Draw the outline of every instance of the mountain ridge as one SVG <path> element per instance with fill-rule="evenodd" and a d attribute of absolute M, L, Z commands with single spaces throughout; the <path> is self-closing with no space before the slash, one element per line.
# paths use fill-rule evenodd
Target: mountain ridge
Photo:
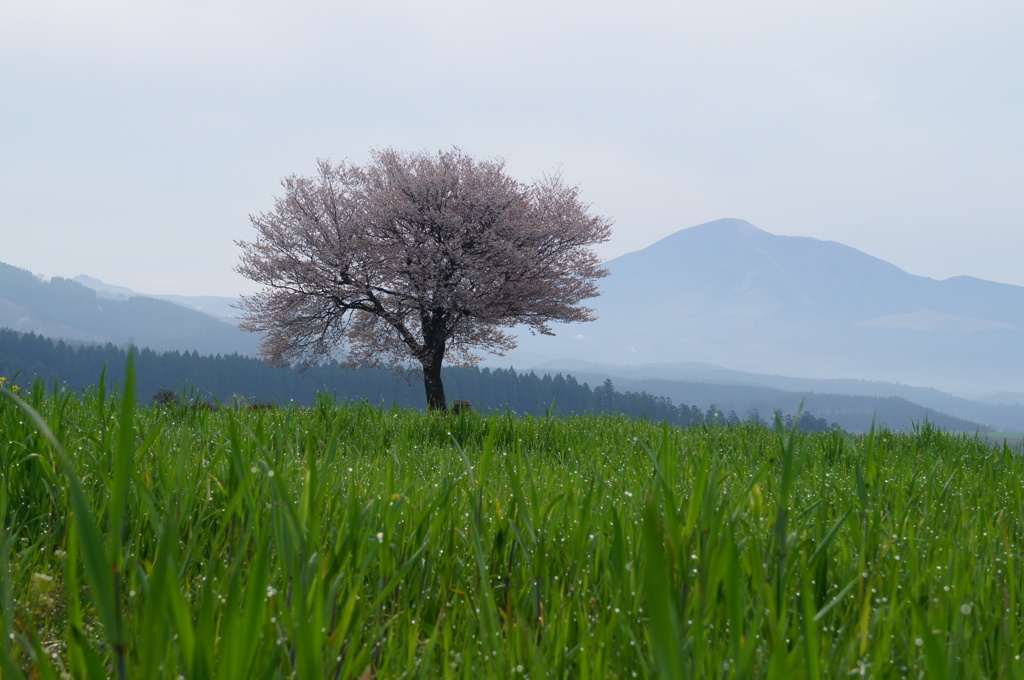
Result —
<path fill-rule="evenodd" d="M 580 361 L 552 361 L 532 367 L 534 371 L 571 373 L 579 379 L 597 383 L 610 378 L 616 386 L 633 391 L 641 391 L 679 401 L 716 401 L 721 408 L 746 411 L 753 394 L 766 391 L 774 392 L 775 407 L 793 408 L 802 401 L 808 401 L 808 410 L 822 417 L 828 416 L 827 412 L 815 410 L 815 401 L 820 402 L 822 397 L 860 397 L 871 399 L 899 398 L 920 406 L 916 420 L 921 421 L 929 415 L 927 409 L 959 418 L 982 423 L 996 431 L 1024 432 L 1024 394 L 1016 393 L 993 394 L 971 400 L 928 387 L 841 378 L 827 379 L 812 379 L 749 373 L 696 362 L 669 364 L 618 366 L 592 364 Z M 859 406 L 869 421 L 871 415 L 870 404 L 866 401 Z M 728 397 L 716 396 L 716 389 L 721 389 Z"/>
<path fill-rule="evenodd" d="M 220 296 L 201 296 L 157 295 L 138 292 L 126 287 L 108 284 L 98 278 L 83 274 L 71 278 L 72 280 L 92 289 L 101 297 L 118 300 L 126 300 L 132 297 L 145 297 L 163 300 L 198 311 L 233 325 L 237 322 L 239 314 L 235 306 L 237 299 Z"/>
<path fill-rule="evenodd" d="M 806 237 L 776 236 L 734 217 L 681 230 L 645 248 L 607 261 L 609 276 L 602 280 L 602 296 L 588 301 L 598 320 L 584 325 L 555 325 L 556 338 L 535 338 L 520 334 L 520 347 L 508 356 L 515 364 L 530 366 L 551 360 L 573 358 L 608 365 L 700 361 L 744 371 L 814 378 L 844 377 L 935 386 L 946 391 L 975 393 L 1013 391 L 1024 381 L 1024 366 L 1017 360 L 1024 343 L 1018 312 L 1024 308 L 1024 288 L 970 277 L 937 280 L 908 273 L 894 265 L 843 244 Z"/>
<path fill-rule="evenodd" d="M 256 354 L 258 341 L 256 337 L 210 315 L 164 300 L 143 296 L 133 296 L 120 299 L 99 296 L 96 291 L 72 279 L 53 277 L 45 282 L 26 270 L 0 262 L 0 326 L 23 332 L 32 332 L 49 337 L 94 343 L 110 343 L 120 346 L 132 344 L 158 351 L 198 351 L 205 354 Z"/>

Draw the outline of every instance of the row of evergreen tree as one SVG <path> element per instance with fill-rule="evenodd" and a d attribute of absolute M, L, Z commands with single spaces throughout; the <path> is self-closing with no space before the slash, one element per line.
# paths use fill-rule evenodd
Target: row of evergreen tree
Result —
<path fill-rule="evenodd" d="M 144 348 L 136 352 L 136 380 L 138 393 L 150 399 L 171 394 L 217 403 L 312 404 L 319 393 L 329 394 L 340 400 L 364 400 L 378 405 L 425 408 L 424 390 L 419 382 L 402 380 L 387 370 L 369 368 L 348 370 L 332 365 L 314 366 L 303 371 L 271 367 L 257 359 L 236 354 L 204 356 L 194 352 L 155 352 Z M 543 375 L 506 369 L 445 367 L 442 375 L 449 397 L 471 402 L 474 408 L 484 412 L 509 410 L 521 414 L 542 415 L 550 411 L 564 415 L 588 413 L 615 413 L 685 426 L 702 423 L 737 425 L 744 420 L 762 422 L 756 410 L 742 418 L 734 412 L 723 414 L 713 405 L 704 410 L 643 392 L 618 392 L 610 379 L 593 388 L 569 375 Z M 128 350 L 109 343 L 104 345 L 77 344 L 0 328 L 0 374 L 23 385 L 39 380 L 50 386 L 77 391 L 95 387 L 103 374 L 110 389 L 122 381 Z M 797 422 L 804 430 L 825 430 L 835 426 L 804 412 Z"/>

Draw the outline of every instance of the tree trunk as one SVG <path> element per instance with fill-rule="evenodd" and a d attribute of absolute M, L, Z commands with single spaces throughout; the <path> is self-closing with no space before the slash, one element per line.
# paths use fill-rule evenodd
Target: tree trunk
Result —
<path fill-rule="evenodd" d="M 443 384 L 441 376 L 441 361 L 434 361 L 436 362 L 423 363 L 423 374 L 428 410 L 434 410 L 447 411 L 447 403 Z"/>
<path fill-rule="evenodd" d="M 445 328 L 445 311 L 441 309 L 428 311 L 424 310 L 421 314 L 421 321 L 423 329 L 423 352 L 420 356 L 426 393 L 428 411 L 448 411 L 447 402 L 441 375 L 441 370 L 445 353 L 447 336 Z"/>

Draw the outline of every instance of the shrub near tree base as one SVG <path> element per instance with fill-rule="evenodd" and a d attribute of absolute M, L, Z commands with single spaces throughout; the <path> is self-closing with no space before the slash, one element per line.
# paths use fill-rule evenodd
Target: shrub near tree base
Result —
<path fill-rule="evenodd" d="M 180 407 L 182 402 L 181 397 L 178 393 L 172 390 L 164 388 L 154 394 L 151 401 L 154 407 L 168 409 L 172 409 Z"/>

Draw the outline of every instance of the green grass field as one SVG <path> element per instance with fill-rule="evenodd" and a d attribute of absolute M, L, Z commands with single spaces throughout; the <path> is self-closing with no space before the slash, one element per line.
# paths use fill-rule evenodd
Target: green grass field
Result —
<path fill-rule="evenodd" d="M 320 401 L 310 409 L 250 410 L 159 409 L 136 406 L 130 380 L 121 395 L 51 393 L 40 387 L 0 388 L 0 620 L 0 673 L 5 678 L 840 678 L 1024 678 L 1021 551 L 1024 538 L 1024 456 L 925 426 L 914 434 L 811 435 L 754 427 L 679 429 L 617 417 L 540 418 L 420 413 Z"/>

